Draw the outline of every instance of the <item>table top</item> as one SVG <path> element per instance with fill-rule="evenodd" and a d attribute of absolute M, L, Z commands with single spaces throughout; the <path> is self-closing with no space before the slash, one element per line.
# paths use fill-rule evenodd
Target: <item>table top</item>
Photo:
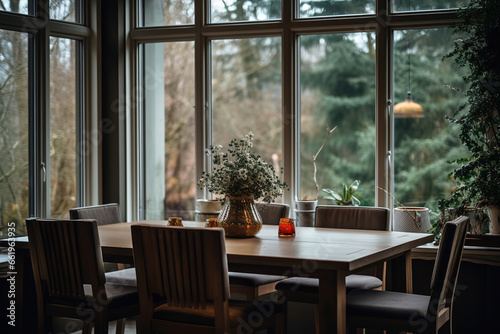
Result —
<path fill-rule="evenodd" d="M 264 225 L 261 231 L 254 238 L 226 238 L 226 249 L 229 263 L 247 265 L 271 266 L 284 268 L 300 264 L 304 261 L 314 261 L 314 265 L 319 269 L 331 270 L 354 271 L 401 254 L 413 248 L 433 240 L 433 236 L 429 234 L 400 232 L 356 230 L 306 227 L 296 227 L 296 237 L 288 238 L 278 238 L 278 225 Z M 166 225 L 166 221 L 157 221 L 150 220 L 99 226 L 100 240 L 104 255 L 132 256 L 132 244 L 130 230 L 130 226 L 134 224 L 143 224 Z M 202 227 L 204 223 L 184 221 L 184 227 Z"/>

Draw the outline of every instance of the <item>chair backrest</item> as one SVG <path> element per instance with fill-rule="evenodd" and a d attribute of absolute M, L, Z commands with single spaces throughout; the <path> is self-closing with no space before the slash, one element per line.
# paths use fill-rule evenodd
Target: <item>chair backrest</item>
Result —
<path fill-rule="evenodd" d="M 443 229 L 439 247 L 436 258 L 431 280 L 431 301 L 428 312 L 434 312 L 438 311 L 443 307 L 448 307 L 452 304 L 464 245 L 468 221 L 469 217 L 462 216 L 445 224 Z"/>
<path fill-rule="evenodd" d="M 322 205 L 316 207 L 315 224 L 316 227 L 342 228 L 349 229 L 383 230 L 388 230 L 389 228 L 390 211 L 388 208 L 376 207 L 364 207 L 344 206 Z"/>
<path fill-rule="evenodd" d="M 95 220 L 71 220 L 27 219 L 26 222 L 35 281 L 39 300 L 49 297 L 77 300 L 85 300 L 84 283 L 92 286 L 94 297 L 99 289 L 103 287 L 105 283 L 104 269 L 100 244 L 97 229 L 97 224 Z"/>
<path fill-rule="evenodd" d="M 132 232 L 133 248 L 142 313 L 147 306 L 143 304 L 144 300 L 152 300 L 154 296 L 159 296 L 164 298 L 169 306 L 196 309 L 205 309 L 208 302 L 214 302 L 215 313 L 227 314 L 227 302 L 229 298 L 229 284 L 226 253 L 224 238 L 224 231 L 220 228 L 207 229 L 203 228 L 197 228 L 143 225 L 132 225 Z M 221 308 L 225 302 L 225 309 Z"/>
<path fill-rule="evenodd" d="M 288 204 L 272 203 L 256 203 L 257 209 L 261 216 L 263 224 L 272 225 L 279 225 L 280 218 L 288 218 L 290 209 L 290 207 Z"/>
<path fill-rule="evenodd" d="M 109 203 L 111 204 L 106 204 L 91 206 L 75 208 L 70 209 L 70 219 L 93 219 L 97 220 L 97 225 L 105 225 L 117 223 L 120 223 L 121 221 L 119 209 L 119 205 L 115 203 Z"/>

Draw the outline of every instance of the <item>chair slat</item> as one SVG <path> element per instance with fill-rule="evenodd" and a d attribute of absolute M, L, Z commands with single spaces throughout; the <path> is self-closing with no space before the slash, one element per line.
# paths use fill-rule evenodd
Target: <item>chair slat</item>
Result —
<path fill-rule="evenodd" d="M 202 247 L 197 247 L 193 253 L 194 258 L 195 257 L 196 261 L 194 265 L 195 267 L 195 275 L 192 277 L 196 277 L 196 281 L 198 282 L 197 286 L 198 296 L 198 308 L 202 309 L 206 309 L 207 300 L 206 295 L 207 295 L 206 288 L 206 283 L 204 279 L 205 268 L 204 265 L 204 256 L 209 256 L 209 254 L 203 254 Z M 197 245 L 202 245 L 202 238 L 201 233 L 194 233 L 195 243 Z"/>
<path fill-rule="evenodd" d="M 171 235 L 170 235 L 164 231 L 159 232 L 163 237 L 162 247 L 163 247 L 166 256 L 165 261 L 167 271 L 164 275 L 164 277 L 168 277 L 168 281 L 163 284 L 169 284 L 166 288 L 170 290 L 171 299 L 169 303 L 171 305 L 178 305 L 178 298 L 176 281 L 175 274 L 175 269 L 176 271 L 175 265 L 173 248 L 174 248 Z"/>

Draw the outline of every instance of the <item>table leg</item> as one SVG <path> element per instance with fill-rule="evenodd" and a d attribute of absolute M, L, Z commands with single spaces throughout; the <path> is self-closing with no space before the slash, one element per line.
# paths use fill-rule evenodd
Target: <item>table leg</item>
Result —
<path fill-rule="evenodd" d="M 413 293 L 412 282 L 412 272 L 411 251 L 409 251 L 396 258 L 391 261 L 392 271 L 391 277 L 392 285 L 391 290 L 400 292 Z"/>
<path fill-rule="evenodd" d="M 317 332 L 321 334 L 332 333 L 346 333 L 346 298 L 345 281 L 346 273 L 339 271 L 321 271 L 319 274 L 319 283 L 318 328 Z"/>

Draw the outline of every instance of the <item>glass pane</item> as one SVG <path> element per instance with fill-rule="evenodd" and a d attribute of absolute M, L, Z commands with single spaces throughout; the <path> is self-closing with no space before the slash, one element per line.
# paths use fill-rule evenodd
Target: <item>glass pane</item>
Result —
<path fill-rule="evenodd" d="M 430 10 L 445 9 L 449 9 L 458 8 L 464 5 L 467 2 L 463 0 L 433 0 L 421 1 L 399 0 L 393 0 L 393 12 L 409 11 Z"/>
<path fill-rule="evenodd" d="M 299 18 L 305 18 L 323 16 L 333 16 L 359 14 L 370 14 L 375 12 L 375 0 L 353 0 L 349 1 L 339 0 L 329 1 L 307 0 L 299 0 Z"/>
<path fill-rule="evenodd" d="M 300 162 L 300 189 L 297 195 L 301 200 L 317 198 L 313 175 L 313 155 L 317 153 L 326 137 L 328 127 L 337 127 L 318 156 L 316 161 L 320 203 L 335 204 L 331 201 L 324 198 L 328 195 L 322 189 L 327 188 L 341 193 L 343 182 L 348 186 L 357 179 L 361 182 L 356 195 L 363 206 L 374 205 L 375 175 L 375 32 L 360 33 L 332 34 L 300 36 Z"/>
<path fill-rule="evenodd" d="M 213 143 L 217 145 L 223 145 L 226 151 L 230 141 L 235 138 L 243 138 L 250 130 L 255 134 L 254 151 L 262 157 L 267 163 L 272 163 L 278 174 L 282 168 L 282 87 L 281 38 L 277 37 L 218 40 L 211 42 L 212 56 L 212 99 Z"/>
<path fill-rule="evenodd" d="M 253 1 L 243 0 L 211 0 L 211 23 L 234 22 L 256 21 L 273 20 L 281 19 L 281 0 L 257 0 Z"/>
<path fill-rule="evenodd" d="M 16 234 L 26 234 L 25 219 L 29 214 L 29 177 L 28 164 L 29 160 L 28 149 L 28 59 L 28 35 L 23 33 L 0 30 L 0 238 L 7 236 L 9 224 L 15 224 Z"/>
<path fill-rule="evenodd" d="M 0 11 L 6 11 L 16 13 L 25 14 L 29 14 L 29 9 L 32 5 L 32 0 L 8 0 L 4 1 L 0 1 Z"/>
<path fill-rule="evenodd" d="M 143 16 L 141 26 L 145 27 L 171 25 L 190 25 L 194 24 L 194 0 L 142 0 L 141 4 Z"/>
<path fill-rule="evenodd" d="M 443 28 L 440 29 L 394 31 L 394 93 L 395 113 L 394 129 L 395 127 L 395 199 L 406 206 L 425 206 L 431 209 L 437 210 L 437 200 L 450 193 L 451 186 L 447 181 L 447 176 L 455 168 L 444 161 L 467 156 L 467 150 L 459 141 L 459 127 L 452 124 L 445 119 L 446 115 L 451 116 L 465 100 L 462 92 L 465 87 L 462 78 L 464 71 L 453 63 L 452 59 L 441 60 L 443 56 L 453 49 L 454 36 L 451 29 Z M 418 103 L 423 109 L 423 114 L 413 113 L 403 114 L 404 109 L 396 104 L 406 101 L 407 91 L 411 91 L 413 102 Z M 449 89 L 453 87 L 460 90 Z"/>
<path fill-rule="evenodd" d="M 144 140 L 145 146 L 145 185 L 144 189 L 145 203 L 145 219 L 165 219 L 172 216 L 181 217 L 187 220 L 194 220 L 194 201 L 196 188 L 195 175 L 195 153 L 194 74 L 194 42 L 173 42 L 171 43 L 157 43 L 145 44 L 144 61 L 144 90 L 145 104 L 144 108 L 145 126 Z"/>
<path fill-rule="evenodd" d="M 49 5 L 49 11 L 50 19 L 57 20 L 72 22 L 76 22 L 81 23 L 80 14 L 80 6 L 81 0 L 50 0 Z"/>
<path fill-rule="evenodd" d="M 76 41 L 70 39 L 50 37 L 50 161 L 50 189 L 51 217 L 68 217 L 68 210 L 76 205 L 76 111 L 76 79 L 75 75 L 76 55 Z"/>

